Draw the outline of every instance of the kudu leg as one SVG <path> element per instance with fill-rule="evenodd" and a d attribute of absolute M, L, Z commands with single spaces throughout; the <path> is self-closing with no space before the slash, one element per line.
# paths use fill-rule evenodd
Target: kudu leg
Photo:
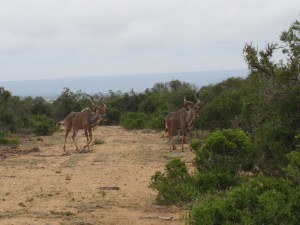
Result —
<path fill-rule="evenodd" d="M 89 145 L 92 140 L 92 130 L 91 129 L 87 131 L 85 131 L 85 135 L 87 139 L 87 145 L 84 146 L 85 149 L 87 146 L 89 151 L 90 150 L 89 147 Z"/>
<path fill-rule="evenodd" d="M 182 136 L 182 151 L 184 151 L 184 145 L 185 139 L 186 137 L 184 133 Z"/>
<path fill-rule="evenodd" d="M 74 145 L 75 143 L 76 149 L 77 150 L 79 150 L 77 143 L 76 138 L 78 131 L 79 130 L 74 130 L 73 133 L 72 137 L 73 141 Z"/>
<path fill-rule="evenodd" d="M 169 131 L 169 136 L 170 148 L 170 152 L 171 152 L 176 149 L 174 142 L 173 136 L 173 132 Z"/>
<path fill-rule="evenodd" d="M 65 136 L 63 149 L 64 149 L 65 152 L 66 150 L 66 141 L 69 134 L 71 130 L 71 128 L 66 128 Z"/>
<path fill-rule="evenodd" d="M 184 143 L 188 143 L 188 139 L 187 132 L 183 132 L 182 139 L 182 151 L 184 151 Z"/>

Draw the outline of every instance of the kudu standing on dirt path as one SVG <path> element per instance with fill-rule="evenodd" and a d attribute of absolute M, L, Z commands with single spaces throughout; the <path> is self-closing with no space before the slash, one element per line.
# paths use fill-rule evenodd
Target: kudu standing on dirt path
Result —
<path fill-rule="evenodd" d="M 195 103 L 186 100 L 185 96 L 184 99 L 184 106 L 189 108 L 186 110 L 183 108 L 179 110 L 176 112 L 171 112 L 166 116 L 165 121 L 166 128 L 165 131 L 168 132 L 170 144 L 170 151 L 172 151 L 176 149 L 173 139 L 173 134 L 177 129 L 181 129 L 182 135 L 182 151 L 184 151 L 184 143 L 187 139 L 187 135 L 189 130 L 192 129 L 196 115 L 201 105 L 201 101 L 195 96 L 197 102 Z"/>
<path fill-rule="evenodd" d="M 103 98 L 101 98 L 101 106 L 95 105 L 93 97 L 87 95 L 91 98 L 92 102 L 93 108 L 92 112 L 89 108 L 85 108 L 80 112 L 72 112 L 62 121 L 58 124 L 65 124 L 66 128 L 65 134 L 64 145 L 63 149 L 66 151 L 66 140 L 71 129 L 73 129 L 73 133 L 72 138 L 77 150 L 79 150 L 76 140 L 76 136 L 77 136 L 79 130 L 82 129 L 84 130 L 86 138 L 87 138 L 87 145 L 84 146 L 84 150 L 87 147 L 89 151 L 89 145 L 92 140 L 92 128 L 93 128 L 98 125 L 99 122 L 107 120 L 105 112 L 106 110 L 106 106 L 103 102 Z"/>

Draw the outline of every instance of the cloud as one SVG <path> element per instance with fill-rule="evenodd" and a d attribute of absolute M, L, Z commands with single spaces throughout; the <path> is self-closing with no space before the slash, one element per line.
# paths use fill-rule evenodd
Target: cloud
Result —
<path fill-rule="evenodd" d="M 204 1 L 192 0 L 153 0 L 149 1 L 143 0 L 22 0 L 16 1 L 2 0 L 0 4 L 0 61 L 0 73 L 4 71 L 10 74 L 44 74 L 48 77 L 50 73 L 64 74 L 67 76 L 92 73 L 97 74 L 165 72 L 216 69 L 233 69 L 245 67 L 241 54 L 244 43 L 252 41 L 260 45 L 277 40 L 283 29 L 287 29 L 293 21 L 299 17 L 300 2 L 296 0 L 256 0 L 252 1 L 242 0 L 233 0 L 229 1 L 221 0 Z M 19 71 L 12 66 L 7 68 L 6 65 L 14 65 L 13 61 L 24 64 L 24 57 L 28 66 L 23 66 L 23 71 Z M 58 68 L 56 70 L 49 66 Z"/>

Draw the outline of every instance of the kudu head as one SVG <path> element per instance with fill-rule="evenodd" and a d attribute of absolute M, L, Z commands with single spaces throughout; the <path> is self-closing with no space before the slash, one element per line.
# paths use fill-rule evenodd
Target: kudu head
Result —
<path fill-rule="evenodd" d="M 96 115 L 97 114 L 101 115 L 103 119 L 101 120 L 106 121 L 107 121 L 106 112 L 106 105 L 104 103 L 104 97 L 101 97 L 100 102 L 99 102 L 101 105 L 98 104 L 98 106 L 95 102 L 93 97 L 87 94 L 86 95 L 91 98 L 93 108 L 92 109 L 92 113 L 93 111 Z"/>
<path fill-rule="evenodd" d="M 196 96 L 196 92 L 195 95 L 196 102 L 194 103 L 191 101 L 186 100 L 186 97 L 184 97 L 184 105 L 186 108 L 187 106 L 189 110 L 188 111 L 190 115 L 189 119 L 188 124 L 189 129 L 192 129 L 194 122 L 195 119 L 201 106 L 201 102 Z"/>
<path fill-rule="evenodd" d="M 196 114 L 197 114 L 202 104 L 200 100 L 197 97 L 195 92 L 195 96 L 196 102 L 194 103 L 191 101 L 186 100 L 186 97 L 184 97 L 184 106 L 190 108 L 188 109 L 192 111 Z"/>

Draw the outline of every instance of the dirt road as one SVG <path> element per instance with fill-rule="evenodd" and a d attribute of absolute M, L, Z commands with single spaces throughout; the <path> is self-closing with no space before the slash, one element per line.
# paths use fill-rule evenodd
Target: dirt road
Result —
<path fill-rule="evenodd" d="M 167 139 L 163 132 L 159 133 L 152 131 L 127 131 L 117 126 L 99 126 L 93 133 L 94 138 L 104 140 L 103 144 L 92 145 L 90 152 L 82 153 L 76 152 L 70 136 L 67 145 L 70 154 L 63 154 L 63 132 L 57 132 L 52 136 L 39 138 L 32 136 L 23 138 L 20 146 L 16 149 L 0 148 L 0 224 L 31 225 L 60 225 L 64 224 L 87 225 L 107 224 L 112 225 L 126 224 L 137 225 L 143 224 L 148 225 L 153 224 L 157 225 L 168 224 L 176 225 L 185 224 L 179 219 L 186 213 L 183 209 L 173 206 L 160 206 L 155 204 L 156 191 L 149 188 L 151 176 L 157 171 L 163 171 L 165 163 L 173 157 L 181 157 L 189 162 L 193 159 L 193 155 L 187 148 L 185 152 L 177 151 L 170 153 L 168 149 Z M 83 146 L 86 140 L 81 131 L 78 136 L 78 146 Z"/>

